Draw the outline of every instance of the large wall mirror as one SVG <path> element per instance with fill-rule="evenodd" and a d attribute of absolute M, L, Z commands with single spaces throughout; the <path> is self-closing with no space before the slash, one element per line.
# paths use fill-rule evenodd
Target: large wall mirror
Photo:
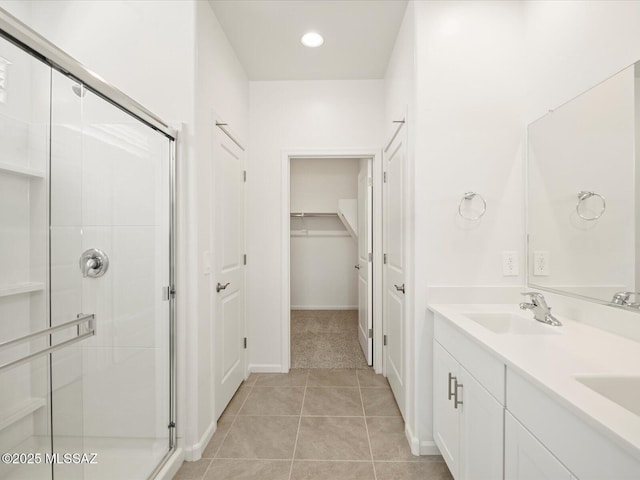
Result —
<path fill-rule="evenodd" d="M 623 293 L 640 291 L 640 197 L 638 189 L 640 185 L 640 61 L 542 117 L 528 126 L 528 282 L 530 286 L 639 310 L 640 296 Z"/>

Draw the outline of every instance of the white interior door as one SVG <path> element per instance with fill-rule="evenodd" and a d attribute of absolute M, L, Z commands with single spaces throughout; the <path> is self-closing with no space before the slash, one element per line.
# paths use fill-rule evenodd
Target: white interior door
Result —
<path fill-rule="evenodd" d="M 383 209 L 384 209 L 383 246 L 385 257 L 383 264 L 383 327 L 386 343 L 384 350 L 384 369 L 399 408 L 404 417 L 405 397 L 405 329 L 406 323 L 405 294 L 405 219 L 404 210 L 406 153 L 406 128 L 403 123 L 398 132 L 383 153 L 384 176 Z"/>
<path fill-rule="evenodd" d="M 360 168 L 358 176 L 358 266 L 358 307 L 359 323 L 358 336 L 361 347 L 369 365 L 373 365 L 373 327 L 372 304 L 373 289 L 372 274 L 372 253 L 373 249 L 372 238 L 372 167 L 370 159 L 362 159 L 360 163 Z"/>
<path fill-rule="evenodd" d="M 215 321 L 215 406 L 216 418 L 220 416 L 245 377 L 245 319 L 244 298 L 245 292 L 244 249 L 245 243 L 244 234 L 244 151 L 226 134 L 219 127 L 214 127 L 212 160 L 215 189 L 213 209 L 215 213 L 214 255 L 214 274 L 212 279 Z"/>

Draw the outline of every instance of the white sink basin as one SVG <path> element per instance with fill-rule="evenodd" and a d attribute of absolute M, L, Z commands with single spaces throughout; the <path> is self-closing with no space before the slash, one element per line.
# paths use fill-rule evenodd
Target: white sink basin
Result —
<path fill-rule="evenodd" d="M 533 319 L 510 313 L 470 313 L 465 315 L 470 319 L 487 329 L 495 333 L 500 334 L 535 335 L 556 334 L 560 333 L 557 327 L 546 325 Z"/>
<path fill-rule="evenodd" d="M 640 377 L 634 376 L 575 376 L 576 380 L 592 390 L 603 396 L 633 413 L 640 416 Z"/>

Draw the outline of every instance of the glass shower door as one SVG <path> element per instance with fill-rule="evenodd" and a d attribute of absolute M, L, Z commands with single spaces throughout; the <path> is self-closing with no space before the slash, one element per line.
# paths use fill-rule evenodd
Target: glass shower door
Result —
<path fill-rule="evenodd" d="M 169 452 L 174 426 L 171 420 L 171 318 L 168 288 L 170 284 L 172 140 L 8 41 L 0 37 L 0 455 L 0 480 L 99 480 L 141 480 L 149 478 Z"/>
<path fill-rule="evenodd" d="M 170 140 L 166 137 L 64 75 L 54 71 L 52 79 L 51 136 L 51 312 L 52 326 L 82 314 L 95 314 L 96 335 L 52 355 L 52 421 L 53 451 L 59 454 L 86 454 L 97 463 L 63 463 L 54 465 L 54 478 L 139 480 L 148 478 L 169 450 L 170 422 L 170 311 L 166 288 L 169 284 L 170 194 Z M 68 332 L 61 334 L 54 342 L 63 341 Z"/>
<path fill-rule="evenodd" d="M 47 283 L 48 271 L 48 165 L 49 119 L 51 68 L 0 37 L 0 454 L 0 479 L 38 480 L 51 478 L 51 465 L 44 461 L 43 454 L 51 451 L 49 355 L 36 355 L 50 347 L 49 335 L 45 333 L 49 327 Z"/>

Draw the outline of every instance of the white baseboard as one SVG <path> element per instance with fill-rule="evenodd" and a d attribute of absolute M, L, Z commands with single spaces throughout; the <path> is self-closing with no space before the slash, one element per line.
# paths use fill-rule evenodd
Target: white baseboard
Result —
<path fill-rule="evenodd" d="M 172 480 L 180 468 L 185 459 L 185 453 L 182 448 L 178 447 L 176 450 L 167 461 L 167 462 L 154 478 L 154 480 Z"/>
<path fill-rule="evenodd" d="M 420 455 L 441 455 L 441 454 L 437 446 L 433 440 L 428 441 L 424 440 L 420 442 Z"/>
<path fill-rule="evenodd" d="M 248 368 L 248 372 L 261 373 L 283 373 L 282 365 L 278 364 L 250 364 Z"/>
<path fill-rule="evenodd" d="M 291 310 L 358 310 L 358 305 L 311 305 L 313 306 L 305 305 L 291 305 Z"/>
<path fill-rule="evenodd" d="M 416 437 L 413 433 L 409 425 L 405 425 L 405 435 L 409 443 L 412 454 L 416 456 L 429 455 L 440 455 L 440 451 L 433 440 L 421 440 Z"/>
<path fill-rule="evenodd" d="M 184 459 L 187 461 L 196 461 L 201 459 L 204 450 L 208 444 L 211 439 L 217 428 L 217 421 L 214 420 L 208 427 L 200 439 L 196 444 L 187 446 L 184 447 Z"/>
<path fill-rule="evenodd" d="M 405 435 L 409 444 L 411 452 L 414 456 L 420 456 L 420 443 L 417 437 L 413 433 L 409 425 L 405 423 Z"/>

